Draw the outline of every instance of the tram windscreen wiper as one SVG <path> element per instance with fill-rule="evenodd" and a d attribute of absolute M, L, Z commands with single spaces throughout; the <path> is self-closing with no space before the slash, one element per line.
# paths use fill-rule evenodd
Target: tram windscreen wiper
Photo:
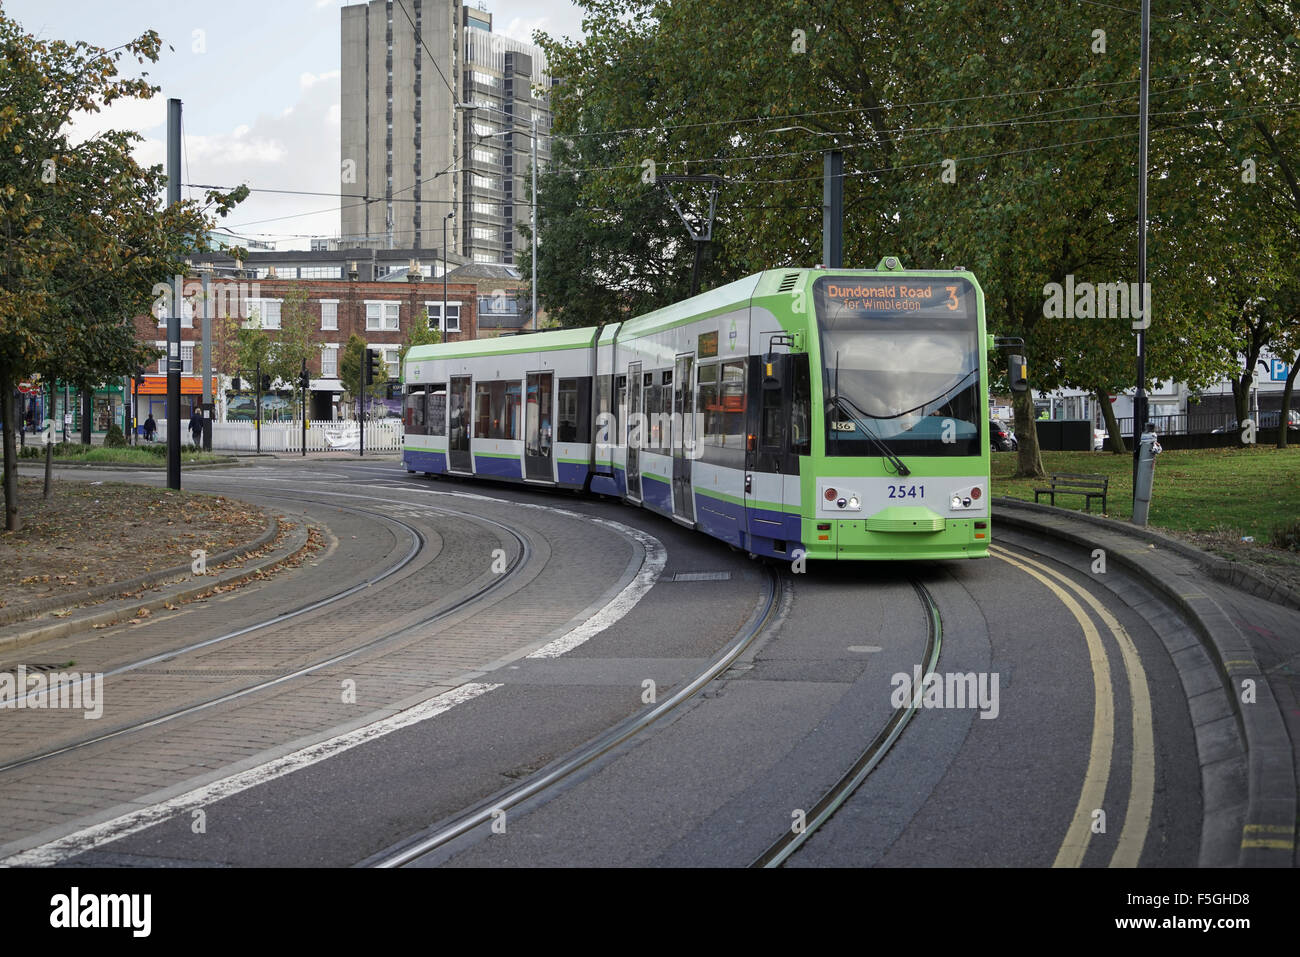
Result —
<path fill-rule="evenodd" d="M 970 377 L 978 373 L 978 368 L 974 368 L 961 377 L 956 383 L 944 392 L 933 398 L 912 407 L 890 416 L 877 416 L 881 419 L 897 418 L 917 412 L 921 412 L 932 405 L 936 405 L 948 399 L 961 388 Z"/>
<path fill-rule="evenodd" d="M 885 442 L 879 438 L 865 421 L 865 413 L 847 397 L 832 393 L 831 402 L 857 426 L 877 448 L 884 459 L 894 466 L 897 474 L 901 476 L 910 475 L 910 470 Z"/>

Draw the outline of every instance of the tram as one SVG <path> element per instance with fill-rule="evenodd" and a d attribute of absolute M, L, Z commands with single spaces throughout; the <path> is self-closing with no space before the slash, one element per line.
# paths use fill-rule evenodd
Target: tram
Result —
<path fill-rule="evenodd" d="M 983 291 L 969 271 L 908 270 L 888 256 L 873 269 L 785 269 L 762 272 L 648 314 L 601 326 L 410 348 L 404 366 L 404 459 L 408 471 L 575 489 L 619 498 L 757 555 L 792 560 L 950 559 L 987 557 L 990 542 L 987 354 L 994 342 L 986 333 Z"/>

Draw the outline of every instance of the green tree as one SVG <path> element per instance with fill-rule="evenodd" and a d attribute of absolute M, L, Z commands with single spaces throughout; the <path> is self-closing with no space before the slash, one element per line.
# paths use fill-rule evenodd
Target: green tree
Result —
<path fill-rule="evenodd" d="M 339 358 L 339 378 L 345 390 L 345 400 L 358 402 L 362 393 L 361 378 L 367 343 L 358 333 L 352 333 Z M 366 389 L 366 394 L 371 398 L 381 398 L 385 393 L 387 383 L 382 381 L 373 383 Z"/>
<path fill-rule="evenodd" d="M 95 112 L 119 98 L 147 98 L 158 90 L 143 79 L 119 79 L 116 65 L 123 55 L 156 62 L 161 43 L 153 30 L 111 51 L 86 44 L 38 41 L 0 11 L 0 216 L 0 415 L 3 419 L 5 525 L 8 530 L 20 529 L 14 438 L 13 388 L 17 379 L 47 362 L 50 352 L 68 349 L 85 351 L 83 366 L 91 385 L 125 370 L 119 362 L 125 349 L 96 353 L 106 342 L 123 343 L 122 329 L 133 329 L 133 317 L 146 311 L 159 286 L 180 270 L 186 252 L 208 244 L 209 211 L 222 216 L 248 193 L 243 187 L 228 193 L 209 192 L 202 204 L 191 201 L 160 207 L 165 180 L 161 167 L 142 168 L 131 153 L 137 134 L 108 131 L 74 146 L 67 136 L 75 112 Z M 59 316 L 71 321 L 71 329 L 59 323 Z"/>
<path fill-rule="evenodd" d="M 404 371 L 406 354 L 412 346 L 440 344 L 442 340 L 441 330 L 430 328 L 427 308 L 421 310 L 411 323 L 406 336 L 399 350 L 399 369 Z"/>
<path fill-rule="evenodd" d="M 282 382 L 296 384 L 304 361 L 309 369 L 319 355 L 320 347 L 315 338 L 318 320 L 309 309 L 307 289 L 295 285 L 287 291 L 282 299 L 280 328 L 267 335 L 270 339 L 268 368 L 273 378 L 277 378 Z M 301 391 L 294 389 L 294 403 L 300 403 Z"/>

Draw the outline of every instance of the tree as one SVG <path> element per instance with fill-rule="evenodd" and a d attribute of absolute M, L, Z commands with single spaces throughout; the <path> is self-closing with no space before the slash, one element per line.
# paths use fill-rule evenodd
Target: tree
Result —
<path fill-rule="evenodd" d="M 304 362 L 310 366 L 319 355 L 320 347 L 315 338 L 318 320 L 309 310 L 307 290 L 303 287 L 295 285 L 285 293 L 281 305 L 281 327 L 270 336 L 268 369 L 271 376 L 285 383 L 296 383 Z M 300 394 L 295 391 L 295 402 Z"/>
<path fill-rule="evenodd" d="M 19 377 L 50 361 L 50 353 L 74 349 L 83 353 L 80 364 L 90 385 L 122 371 L 123 349 L 97 352 L 109 342 L 123 344 L 122 328 L 133 328 L 133 316 L 146 312 L 158 285 L 181 270 L 185 253 L 208 244 L 209 211 L 223 216 L 248 193 L 244 186 L 228 193 L 208 192 L 202 205 L 192 200 L 159 208 L 164 182 L 162 167 L 141 168 L 131 153 L 137 134 L 109 131 L 74 146 L 68 137 L 69 122 L 74 112 L 94 112 L 122 97 L 147 98 L 158 90 L 143 79 L 119 79 L 116 65 L 123 55 L 156 62 L 161 41 L 153 30 L 111 51 L 83 43 L 39 42 L 0 11 L 0 233 L 0 415 L 3 419 L 5 525 L 8 530 L 20 529 L 14 438 L 13 386 Z"/>
<path fill-rule="evenodd" d="M 399 350 L 399 369 L 404 369 L 407 352 L 412 346 L 440 344 L 442 340 L 441 330 L 430 328 L 427 308 L 421 310 L 411 323 L 406 336 Z"/>
<path fill-rule="evenodd" d="M 361 383 L 362 369 L 368 344 L 358 333 L 352 333 L 339 358 L 339 378 L 344 388 L 347 399 L 357 401 L 360 415 L 362 388 Z M 366 390 L 366 394 L 372 398 L 380 398 L 385 394 L 386 382 L 373 382 Z"/>

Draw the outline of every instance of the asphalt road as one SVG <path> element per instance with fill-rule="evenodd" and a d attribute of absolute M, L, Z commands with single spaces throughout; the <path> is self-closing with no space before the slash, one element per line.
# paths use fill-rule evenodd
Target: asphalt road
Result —
<path fill-rule="evenodd" d="M 24 834 L 7 833 L 1 856 L 63 839 L 66 848 L 42 863 L 121 866 L 346 866 L 372 862 L 474 805 L 486 806 L 594 737 L 682 687 L 736 638 L 775 587 L 775 608 L 743 656 L 684 705 L 552 788 L 415 862 L 420 866 L 746 866 L 802 818 L 906 702 L 927 641 L 926 615 L 911 582 L 929 589 L 942 619 L 940 682 L 866 780 L 785 866 L 1194 866 L 1201 843 L 1201 783 L 1186 696 L 1166 651 L 1143 616 L 1097 581 L 1032 550 L 1034 542 L 1007 535 L 994 559 L 966 562 L 818 567 L 801 576 L 767 567 L 670 521 L 617 503 L 521 488 L 409 477 L 396 462 L 275 463 L 185 474 L 185 488 L 243 496 L 333 527 L 342 548 L 296 578 L 247 593 L 241 604 L 252 618 L 296 595 L 328 593 L 401 549 L 399 530 L 330 509 L 332 503 L 376 511 L 426 531 L 430 554 L 370 603 L 371 631 L 478 580 L 508 537 L 485 520 L 516 530 L 529 544 L 528 559 L 498 592 L 456 617 L 311 676 L 309 682 L 187 718 L 165 732 L 174 746 L 191 734 L 243 746 L 205 768 L 162 769 L 127 802 L 118 794 Z M 268 761 L 393 716 L 418 701 L 465 686 L 473 691 L 434 714 L 338 750 L 286 773 L 257 775 Z M 572 633 L 594 614 L 616 619 L 557 657 L 530 657 L 545 639 Z M 93 755 L 111 769 L 157 747 L 157 733 L 143 732 Z M 387 688 L 351 710 L 311 704 L 352 676 L 362 688 Z M 159 632 L 195 641 L 223 624 L 196 610 Z M 313 623 L 302 621 L 276 660 L 279 664 L 309 659 Z M 661 567 L 640 593 L 632 579 L 662 546 Z M 92 786 L 68 773 L 51 785 L 71 792 Z M 139 826 L 118 833 L 101 825 L 133 814 Z M 239 654 L 254 657 L 267 649 L 250 640 Z M 238 787 L 222 787 L 238 771 L 247 775 Z"/>

